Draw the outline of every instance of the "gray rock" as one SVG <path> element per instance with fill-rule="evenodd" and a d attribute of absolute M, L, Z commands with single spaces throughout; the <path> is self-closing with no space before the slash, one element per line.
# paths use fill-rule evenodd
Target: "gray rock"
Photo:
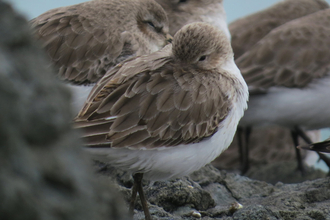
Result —
<path fill-rule="evenodd" d="M 323 172 L 322 170 L 316 169 L 312 167 L 304 166 L 304 174 L 297 170 L 297 161 L 295 160 L 285 162 L 276 162 L 265 165 L 257 165 L 252 168 L 247 172 L 246 176 L 252 179 L 259 180 L 274 184 L 278 182 L 289 183 L 299 183 L 308 180 L 310 180 L 327 177 L 327 173 Z"/>
<path fill-rule="evenodd" d="M 109 184 L 109 180 L 100 179 L 92 173 L 91 167 L 82 151 L 78 135 L 71 129 L 70 122 L 73 117 L 70 108 L 70 94 L 58 80 L 49 68 L 49 62 L 45 59 L 45 55 L 34 42 L 30 34 L 29 28 L 25 19 L 15 13 L 9 5 L 0 0 L 0 219 L 7 220 L 45 220 L 68 219 L 72 220 L 109 219 L 126 219 L 127 209 L 117 192 L 118 188 Z"/>
<path fill-rule="evenodd" d="M 261 219 L 285 219 L 289 220 L 298 219 L 330 219 L 330 178 L 325 178 L 294 184 L 288 184 L 278 183 L 274 185 L 261 181 L 254 180 L 235 174 L 224 171 L 220 171 L 209 165 L 193 173 L 187 177 L 174 180 L 153 183 L 145 182 L 146 183 L 144 188 L 149 202 L 151 212 L 154 219 L 161 219 L 166 220 L 175 219 L 200 219 L 207 220 L 214 219 L 239 220 L 244 219 L 248 220 Z M 140 204 L 136 204 L 134 220 L 143 219 L 143 212 Z M 105 169 L 103 175 L 114 176 L 123 175 L 123 171 L 119 171 L 115 169 L 111 168 L 108 173 Z M 121 191 L 125 192 L 126 198 L 128 201 L 130 196 L 129 188 L 122 186 Z M 244 207 L 240 208 L 236 204 L 240 204 Z"/>

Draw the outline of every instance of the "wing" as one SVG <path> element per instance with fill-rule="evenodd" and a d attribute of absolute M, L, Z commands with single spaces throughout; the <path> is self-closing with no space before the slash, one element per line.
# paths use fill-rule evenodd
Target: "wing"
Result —
<path fill-rule="evenodd" d="M 248 85 L 255 88 L 267 89 L 273 86 L 298 87 L 303 88 L 314 79 L 323 77 L 327 74 L 330 68 L 330 25 L 329 27 L 330 18 L 326 15 L 330 13 L 330 8 L 299 19 L 287 23 L 273 30 L 261 40 L 251 49 L 235 61 Z"/>
<path fill-rule="evenodd" d="M 85 140 L 90 147 L 114 147 L 151 148 L 163 146 L 173 146 L 197 142 L 211 135 L 216 132 L 221 122 L 226 116 L 231 107 L 224 88 L 219 88 L 219 80 L 224 80 L 219 73 L 204 73 L 184 70 L 174 65 L 170 58 L 157 59 L 160 64 L 158 69 L 153 62 L 149 62 L 149 68 L 137 68 L 139 71 L 129 75 L 118 74 L 120 69 L 111 70 L 115 72 L 109 81 L 99 82 L 94 88 L 85 106 L 76 119 L 76 127 L 85 128 Z M 127 62 L 124 64 L 133 66 L 137 63 Z"/>
<path fill-rule="evenodd" d="M 272 30 L 277 27 L 285 23 L 290 21 L 310 14 L 329 7 L 326 2 L 319 1 L 302 0 L 298 1 L 292 0 L 287 0 L 278 3 L 271 7 L 267 9 L 237 20 L 229 24 L 229 29 L 232 37 L 232 41 L 231 41 L 233 49 L 235 55 L 235 59 L 239 58 L 241 55 L 247 51 Z"/>
<path fill-rule="evenodd" d="M 298 148 L 309 150 L 320 152 L 326 153 L 330 153 L 330 139 L 328 139 L 326 140 L 321 142 L 310 144 L 311 145 L 299 146 Z"/>
<path fill-rule="evenodd" d="M 87 84 L 96 82 L 99 79 L 107 72 L 107 70 L 117 64 L 122 58 L 132 53 L 132 47 L 125 38 L 130 36 L 125 35 L 121 37 L 121 33 L 117 32 L 102 24 L 99 20 L 87 15 L 83 9 L 84 4 L 68 7 L 55 9 L 47 12 L 32 20 L 31 23 L 37 37 L 43 44 L 43 46 L 57 68 L 59 68 L 59 77 L 64 80 L 69 81 L 75 84 Z"/>

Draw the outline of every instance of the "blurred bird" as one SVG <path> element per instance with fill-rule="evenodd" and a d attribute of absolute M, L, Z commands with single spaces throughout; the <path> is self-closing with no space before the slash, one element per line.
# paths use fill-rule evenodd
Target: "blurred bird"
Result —
<path fill-rule="evenodd" d="M 173 46 L 169 45 L 157 52 L 147 55 L 129 59 L 108 72 L 94 87 L 83 108 L 75 120 L 75 127 L 84 129 L 88 151 L 96 158 L 102 161 L 109 162 L 113 165 L 131 171 L 134 175 L 134 183 L 130 208 L 132 213 L 137 190 L 139 192 L 146 218 L 151 219 L 144 196 L 141 182 L 143 175 L 146 179 L 155 180 L 162 180 L 186 175 L 200 168 L 210 162 L 229 146 L 235 133 L 237 124 L 247 106 L 248 91 L 247 86 L 234 62 L 230 43 L 225 33 L 214 27 L 205 23 L 193 23 L 184 27 L 174 35 Z"/>
<path fill-rule="evenodd" d="M 226 19 L 226 14 L 223 5 L 223 0 L 169 0 L 156 0 L 164 9 L 168 15 L 170 31 L 170 34 L 173 35 L 182 27 L 187 24 L 195 22 L 205 22 L 217 27 L 225 32 L 226 36 L 230 39 L 230 35 L 227 24 Z"/>
<path fill-rule="evenodd" d="M 329 6 L 328 3 L 323 0 L 285 0 L 278 3 L 266 9 L 248 16 L 244 17 L 233 22 L 229 24 L 229 28 L 232 38 L 231 44 L 234 52 L 235 59 L 239 58 L 243 54 L 248 51 L 260 40 L 270 32 L 277 27 L 290 21 L 313 13 L 330 7 Z"/>
<path fill-rule="evenodd" d="M 324 0 L 284 0 L 264 10 L 237 20 L 229 24 L 229 29 L 232 36 L 232 42 L 231 42 L 236 60 L 244 53 L 249 51 L 253 46 L 275 28 L 290 21 L 330 7 Z M 237 132 L 239 152 L 240 157 L 241 171 L 243 174 L 247 172 L 250 166 L 249 157 L 249 144 L 251 132 L 251 127 L 245 127 L 239 126 Z M 261 137 L 255 140 L 254 147 L 259 149 L 259 153 L 266 144 L 268 148 L 274 146 L 283 145 L 283 133 L 284 133 L 288 141 L 289 135 L 286 130 L 284 131 L 279 128 L 272 127 L 270 131 L 270 129 L 261 130 L 262 138 L 274 139 L 275 138 L 281 137 L 281 140 L 273 141 L 270 146 L 266 143 L 263 143 L 267 140 L 261 140 Z M 268 157 L 274 158 L 282 158 L 277 156 L 278 153 L 274 156 L 271 150 L 267 150 Z M 296 148 L 296 152 L 298 163 L 302 163 L 300 152 Z M 225 158 L 220 158 L 223 163 Z M 286 148 L 282 146 L 282 152 Z M 226 155 L 226 159 L 231 158 Z M 249 93 L 252 95 L 253 91 Z"/>
<path fill-rule="evenodd" d="M 298 146 L 298 148 L 303 149 L 315 151 L 325 153 L 330 153 L 330 139 L 326 139 L 328 140 L 324 140 L 324 141 L 311 144 L 306 145 L 302 145 Z"/>
<path fill-rule="evenodd" d="M 152 53 L 162 48 L 171 40 L 166 13 L 161 6 L 152 0 L 95 0 L 75 5 L 53 9 L 30 21 L 32 26 L 38 39 L 43 43 L 43 46 L 58 70 L 59 77 L 73 85 L 91 85 L 95 83 L 110 69 L 120 62 L 130 57 Z M 85 101 L 91 88 L 80 86 L 75 88 L 81 99 Z M 87 90 L 84 97 L 81 90 Z"/>
<path fill-rule="evenodd" d="M 307 143 L 312 143 L 310 139 L 304 133 L 301 128 L 310 130 L 324 128 L 330 126 L 330 115 L 326 110 L 330 105 L 330 97 L 328 94 L 330 91 L 330 79 L 329 75 L 330 65 L 330 9 L 325 9 L 301 18 L 286 23 L 273 30 L 250 49 L 237 59 L 236 62 L 241 71 L 244 78 L 249 86 L 250 94 L 249 108 L 240 122 L 240 126 L 249 127 L 275 124 L 281 126 L 286 127 L 291 129 L 295 146 L 298 146 L 298 136 L 302 137 Z M 330 166 L 329 160 L 321 154 L 318 155 Z M 301 159 L 298 168 L 303 171 Z"/>

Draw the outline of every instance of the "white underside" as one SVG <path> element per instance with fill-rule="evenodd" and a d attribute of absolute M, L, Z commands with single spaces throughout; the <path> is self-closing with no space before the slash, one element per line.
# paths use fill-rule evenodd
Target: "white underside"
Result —
<path fill-rule="evenodd" d="M 68 84 L 67 84 L 72 93 L 72 97 L 71 108 L 72 108 L 74 113 L 78 113 L 81 109 L 83 106 L 83 105 L 87 99 L 88 96 L 93 87 L 93 86 L 72 85 Z"/>
<path fill-rule="evenodd" d="M 248 104 L 248 109 L 245 113 L 244 117 L 240 120 L 240 125 L 245 126 L 256 126 L 269 125 L 273 124 L 291 128 L 297 125 L 307 129 L 319 129 L 327 127 L 330 127 L 330 77 L 329 76 L 315 80 L 306 87 L 301 89 L 297 88 L 290 88 L 276 87 L 272 88 L 265 94 L 250 96 L 250 100 Z"/>

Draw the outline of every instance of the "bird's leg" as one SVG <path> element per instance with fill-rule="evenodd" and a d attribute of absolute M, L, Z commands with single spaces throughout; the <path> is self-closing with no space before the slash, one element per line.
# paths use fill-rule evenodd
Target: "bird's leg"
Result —
<path fill-rule="evenodd" d="M 245 129 L 241 127 L 238 127 L 237 131 L 239 148 L 240 157 L 241 169 L 241 173 L 242 175 L 246 173 L 249 169 L 249 139 L 251 132 L 252 128 L 250 127 L 246 127 Z M 244 144 L 243 142 L 242 140 L 244 140 Z"/>
<path fill-rule="evenodd" d="M 300 135 L 299 132 L 300 129 L 297 127 L 295 127 L 294 130 L 291 130 L 291 134 L 294 144 L 295 151 L 296 153 L 296 157 L 298 165 L 297 169 L 303 174 L 305 171 L 303 165 L 300 149 L 297 148 L 297 147 L 299 144 L 298 139 L 298 135 Z"/>
<path fill-rule="evenodd" d="M 150 215 L 147 203 L 147 200 L 146 200 L 142 185 L 143 173 L 137 173 L 133 175 L 134 180 L 134 184 L 136 183 L 138 193 L 139 193 L 140 198 L 143 209 L 145 215 L 145 219 L 148 220 L 152 220 L 151 215 Z"/>
<path fill-rule="evenodd" d="M 310 138 L 305 134 L 305 132 L 298 127 L 295 127 L 295 129 L 299 135 L 300 136 L 302 137 L 304 141 L 308 144 L 312 144 L 312 142 Z M 329 169 L 330 167 L 330 158 L 329 158 L 323 154 L 319 152 L 315 152 L 318 154 L 319 158 L 323 160 L 326 164 L 328 167 Z M 330 174 L 330 170 L 328 174 L 329 176 Z"/>
<path fill-rule="evenodd" d="M 136 182 L 134 178 L 134 181 L 132 189 L 132 194 L 130 203 L 129 208 L 129 212 L 132 217 L 133 217 L 134 213 L 134 209 L 136 200 L 137 190 L 137 180 Z"/>

